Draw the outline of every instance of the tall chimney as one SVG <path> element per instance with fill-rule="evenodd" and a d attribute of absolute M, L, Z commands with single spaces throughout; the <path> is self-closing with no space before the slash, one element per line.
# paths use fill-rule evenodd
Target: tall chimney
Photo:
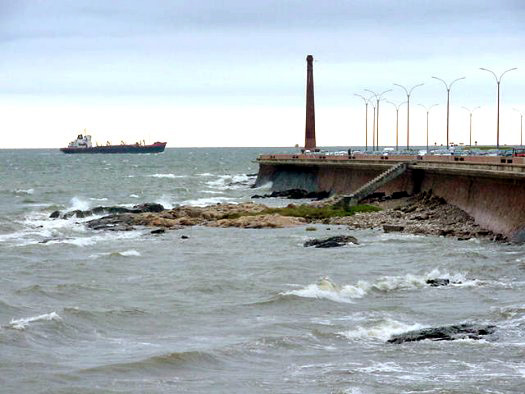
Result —
<path fill-rule="evenodd" d="M 316 147 L 315 130 L 315 121 L 314 98 L 313 69 L 313 56 L 309 54 L 306 58 L 307 64 L 307 74 L 306 97 L 306 116 L 305 139 L 305 150 L 309 150 L 313 151 Z"/>

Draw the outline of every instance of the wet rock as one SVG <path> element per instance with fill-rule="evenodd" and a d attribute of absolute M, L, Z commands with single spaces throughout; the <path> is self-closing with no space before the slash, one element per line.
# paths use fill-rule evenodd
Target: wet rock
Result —
<path fill-rule="evenodd" d="M 185 235 L 183 235 L 179 238 L 184 239 L 189 239 L 189 237 Z"/>
<path fill-rule="evenodd" d="M 416 341 L 429 340 L 438 341 L 464 339 L 471 339 L 478 340 L 487 335 L 494 333 L 496 329 L 496 326 L 490 325 L 479 325 L 466 323 L 464 324 L 445 326 L 411 331 L 401 334 L 392 336 L 387 342 L 397 344 Z"/>
<path fill-rule="evenodd" d="M 133 212 L 137 212 L 141 213 L 146 212 L 161 212 L 165 210 L 164 206 L 160 204 L 156 203 L 142 203 L 144 204 L 140 204 L 133 207 Z"/>
<path fill-rule="evenodd" d="M 312 199 L 321 200 L 330 197 L 330 192 L 323 191 L 319 192 L 309 192 L 303 189 L 288 189 L 290 190 L 279 191 L 275 191 L 270 194 L 259 195 L 255 195 L 250 198 L 276 198 L 299 199 Z"/>
<path fill-rule="evenodd" d="M 64 219 L 68 219 L 72 217 L 81 218 L 85 218 L 85 217 L 90 215 L 89 211 L 75 210 L 74 210 L 64 214 L 62 217 Z"/>
<path fill-rule="evenodd" d="M 160 204 L 154 203 L 146 203 L 137 205 L 130 209 L 125 207 L 117 206 L 99 206 L 89 210 L 76 210 L 65 213 L 62 217 L 63 219 L 67 219 L 72 217 L 83 218 L 95 215 L 109 214 L 111 215 L 127 213 L 146 213 L 150 212 L 157 213 L 164 211 L 164 207 Z M 56 211 L 51 213 L 56 215 Z"/>
<path fill-rule="evenodd" d="M 60 217 L 60 211 L 56 210 L 57 211 L 53 211 L 50 215 L 49 218 L 55 219 Z"/>
<path fill-rule="evenodd" d="M 450 280 L 445 278 L 437 278 L 435 279 L 430 279 L 426 280 L 426 284 L 428 284 L 433 287 L 435 287 L 446 286 L 450 284 Z"/>
<path fill-rule="evenodd" d="M 359 244 L 357 239 L 352 236 L 334 236 L 329 238 L 319 239 L 315 239 L 304 242 L 304 247 L 309 247 L 313 246 L 316 248 L 322 248 L 339 247 L 344 246 L 350 243 Z"/>
<path fill-rule="evenodd" d="M 151 231 L 150 234 L 161 234 L 165 233 L 166 230 L 162 228 L 158 229 L 156 229 Z"/>
<path fill-rule="evenodd" d="M 404 230 L 404 226 L 398 225 L 389 225 L 385 224 L 384 226 L 383 224 L 383 231 L 386 233 L 397 232 L 401 232 Z"/>
<path fill-rule="evenodd" d="M 129 231 L 134 230 L 133 226 L 134 222 L 133 214 L 126 213 L 124 214 L 120 214 L 107 216 L 97 219 L 91 220 L 86 223 L 87 227 L 88 227 L 94 230 L 125 231 Z"/>

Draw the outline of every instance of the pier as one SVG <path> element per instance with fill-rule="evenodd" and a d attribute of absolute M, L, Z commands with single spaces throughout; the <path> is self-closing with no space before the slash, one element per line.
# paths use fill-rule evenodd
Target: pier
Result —
<path fill-rule="evenodd" d="M 387 153 L 379 155 L 361 153 L 321 152 L 315 145 L 313 117 L 313 79 L 312 58 L 309 54 L 307 73 L 307 114 L 305 148 L 296 154 L 272 154 L 258 156 L 259 169 L 256 186 L 272 183 L 272 191 L 281 191 L 289 189 L 303 189 L 309 192 L 328 192 L 341 196 L 344 205 L 355 203 L 375 191 L 383 193 L 387 196 L 402 192 L 412 195 L 421 192 L 429 192 L 462 209 L 474 218 L 479 225 L 496 233 L 500 233 L 517 242 L 525 242 L 525 157 L 511 156 L 443 155 L 406 155 Z"/>

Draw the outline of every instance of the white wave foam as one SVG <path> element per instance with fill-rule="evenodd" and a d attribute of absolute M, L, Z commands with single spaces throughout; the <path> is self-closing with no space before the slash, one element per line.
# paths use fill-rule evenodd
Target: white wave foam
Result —
<path fill-rule="evenodd" d="M 134 250 L 128 250 L 126 251 L 120 252 L 118 253 L 122 256 L 128 257 L 129 256 L 141 256 L 141 255 L 138 251 Z"/>
<path fill-rule="evenodd" d="M 318 283 L 309 285 L 303 288 L 296 290 L 291 290 L 280 294 L 283 295 L 292 295 L 306 298 L 325 299 L 341 303 L 352 303 L 354 298 L 361 298 L 365 293 L 361 288 L 348 285 L 342 287 L 337 285 L 328 278 L 323 278 Z"/>
<path fill-rule="evenodd" d="M 230 190 L 246 188 L 252 185 L 254 176 L 249 176 L 245 174 L 239 174 L 235 175 L 219 175 L 218 179 L 211 181 L 205 182 L 208 186 L 214 189 L 225 190 Z"/>
<path fill-rule="evenodd" d="M 132 249 L 131 250 L 127 250 L 122 252 L 110 252 L 98 253 L 90 255 L 89 258 L 96 259 L 97 259 L 101 257 L 112 256 L 118 255 L 116 256 L 129 257 L 137 257 L 141 256 L 140 252 Z"/>
<path fill-rule="evenodd" d="M 200 191 L 203 193 L 210 194 L 224 194 L 224 192 L 223 191 L 219 191 L 205 190 Z"/>
<path fill-rule="evenodd" d="M 28 188 L 30 189 L 17 189 L 15 190 L 15 194 L 25 194 L 30 195 L 34 194 L 34 189 L 32 188 Z"/>
<path fill-rule="evenodd" d="M 208 173 L 198 173 L 200 174 L 196 174 L 196 175 L 204 177 L 214 176 L 214 174 Z"/>
<path fill-rule="evenodd" d="M 182 202 L 183 205 L 188 205 L 192 206 L 201 207 L 212 205 L 214 205 L 218 203 L 222 203 L 227 202 L 232 204 L 236 203 L 233 198 L 225 197 L 213 197 L 209 198 L 202 198 L 194 200 L 187 200 Z"/>
<path fill-rule="evenodd" d="M 189 176 L 185 175 L 177 175 L 170 173 L 165 174 L 163 173 L 158 173 L 156 174 L 148 175 L 149 177 L 160 178 L 168 178 L 172 179 L 179 178 L 186 178 Z"/>
<path fill-rule="evenodd" d="M 86 200 L 84 200 L 79 197 L 75 196 L 70 200 L 70 204 L 71 204 L 70 210 L 88 210 L 90 207 L 90 202 Z"/>
<path fill-rule="evenodd" d="M 350 330 L 342 332 L 339 332 L 339 334 L 350 340 L 369 339 L 378 339 L 384 341 L 390 339 L 392 335 L 396 335 L 410 331 L 424 328 L 424 326 L 417 324 L 409 324 L 387 318 L 369 325 L 363 326 L 358 326 Z"/>
<path fill-rule="evenodd" d="M 175 205 L 170 199 L 170 197 L 165 195 L 163 195 L 158 199 L 153 202 L 160 204 L 166 209 L 173 209 Z"/>
<path fill-rule="evenodd" d="M 139 198 L 139 196 L 135 194 L 130 194 L 129 197 L 134 198 Z"/>
<path fill-rule="evenodd" d="M 471 286 L 476 285 L 477 281 L 467 279 L 464 273 L 458 273 L 454 274 L 446 273 L 441 273 L 437 268 L 429 272 L 421 275 L 407 274 L 403 276 L 388 276 L 382 277 L 373 282 L 359 281 L 356 286 L 367 292 L 374 290 L 384 292 L 389 292 L 399 290 L 407 290 L 416 289 L 428 286 L 427 281 L 434 279 L 448 279 L 451 286 Z"/>
<path fill-rule="evenodd" d="M 352 302 L 351 299 L 362 298 L 371 291 L 389 292 L 399 290 L 408 290 L 421 288 L 429 286 L 426 280 L 442 278 L 450 280 L 450 286 L 474 286 L 479 284 L 480 282 L 476 280 L 467 280 L 464 273 L 449 274 L 451 273 L 442 273 L 436 269 L 428 273 L 420 275 L 408 274 L 401 276 L 390 276 L 382 277 L 375 281 L 371 282 L 363 280 L 359 280 L 355 285 L 338 285 L 327 278 L 320 279 L 317 284 L 310 284 L 303 288 L 280 293 L 283 295 L 293 295 L 301 297 L 309 298 L 328 299 L 337 302 Z"/>
<path fill-rule="evenodd" d="M 89 198 L 89 200 L 94 201 L 108 201 L 108 198 L 104 198 L 106 197 L 102 198 Z"/>
<path fill-rule="evenodd" d="M 263 189 L 267 189 L 271 190 L 272 186 L 273 186 L 273 182 L 269 181 L 265 183 L 255 188 L 255 189 L 259 190 Z"/>
<path fill-rule="evenodd" d="M 55 312 L 50 312 L 52 313 L 44 314 L 27 318 L 16 319 L 12 319 L 9 324 L 9 327 L 16 329 L 21 330 L 25 329 L 30 323 L 41 321 L 52 321 L 50 320 L 59 321 L 63 319 Z"/>

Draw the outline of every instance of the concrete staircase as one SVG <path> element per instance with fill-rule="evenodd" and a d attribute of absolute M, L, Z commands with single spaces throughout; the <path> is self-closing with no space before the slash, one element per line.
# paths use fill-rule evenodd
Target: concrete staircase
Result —
<path fill-rule="evenodd" d="M 407 170 L 409 163 L 407 162 L 401 162 L 391 167 L 358 189 L 357 191 L 350 195 L 343 196 L 335 205 L 340 206 L 346 209 L 359 203 L 363 199 L 375 192 L 379 188 L 402 174 Z"/>

